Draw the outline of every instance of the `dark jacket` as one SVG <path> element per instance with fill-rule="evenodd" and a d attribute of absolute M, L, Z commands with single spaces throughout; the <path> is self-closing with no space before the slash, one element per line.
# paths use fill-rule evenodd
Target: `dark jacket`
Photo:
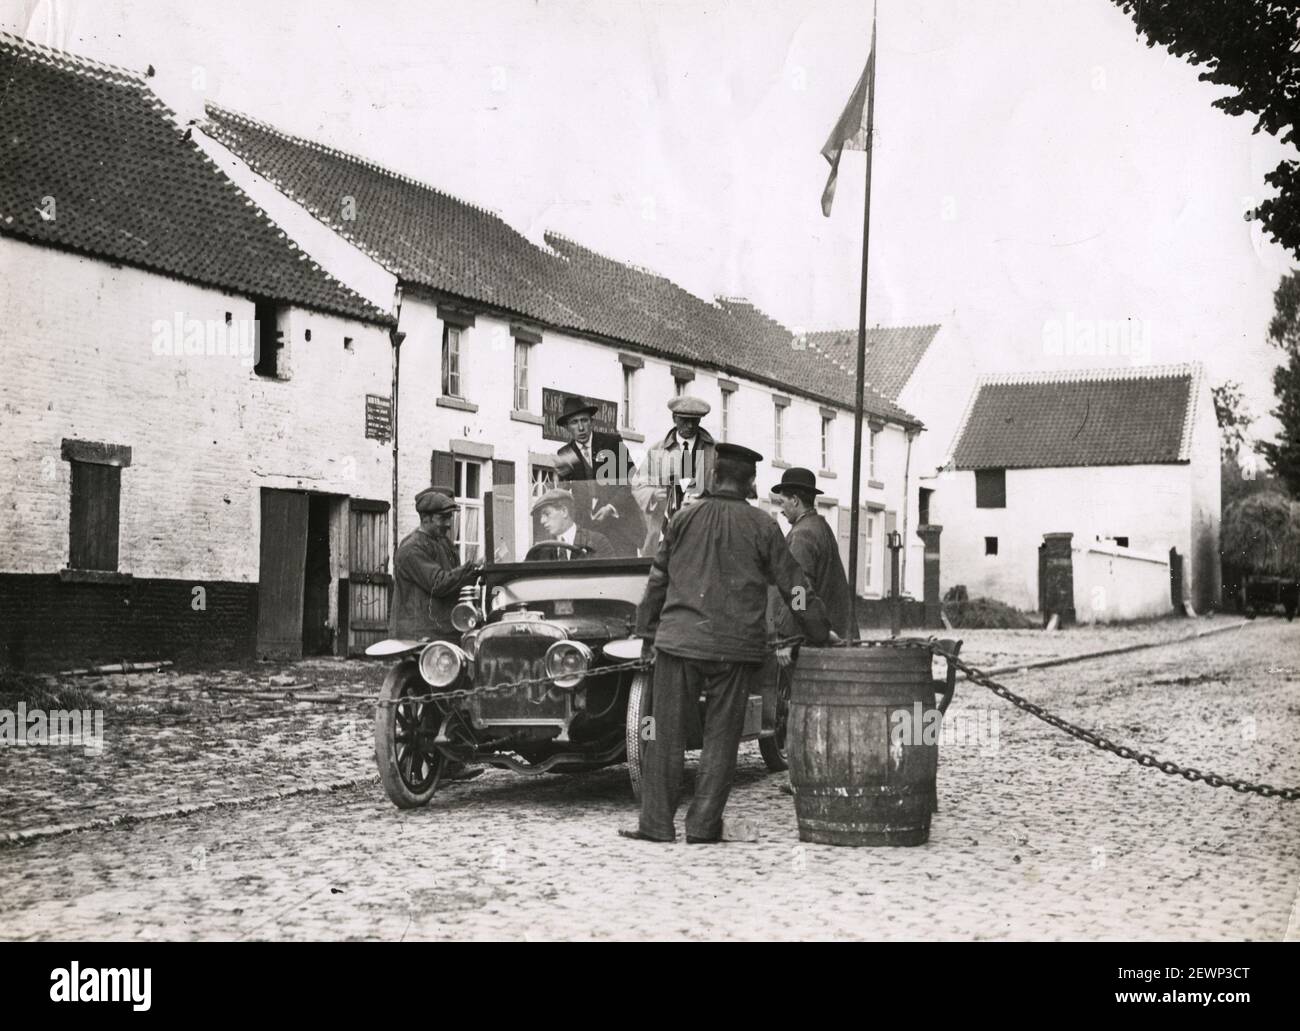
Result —
<path fill-rule="evenodd" d="M 791 606 L 796 624 L 813 644 L 826 642 L 829 628 L 824 607 L 811 589 L 773 519 L 734 492 L 710 491 L 698 502 L 679 511 L 666 526 L 637 615 L 637 635 L 653 639 L 656 648 L 678 657 L 759 663 L 767 655 L 767 585 L 774 585 L 787 606 L 799 594 L 803 603 Z"/>
<path fill-rule="evenodd" d="M 836 535 L 824 518 L 815 512 L 809 512 L 797 520 L 785 536 L 791 551 L 811 583 L 814 591 L 824 604 L 832 627 L 840 637 L 846 640 L 857 636 L 850 625 L 852 620 L 851 596 L 847 578 L 840 556 Z"/>
<path fill-rule="evenodd" d="M 560 460 L 557 466 L 558 477 L 574 495 L 576 506 L 574 520 L 580 528 L 595 530 L 607 537 L 615 555 L 636 556 L 644 540 L 646 527 L 630 486 L 636 468 L 623 441 L 615 435 L 593 432 L 592 445 L 594 468 L 586 463 L 579 448 L 572 441 L 558 449 L 557 454 Z M 598 522 L 593 521 L 591 513 L 607 504 L 613 505 L 617 515 Z"/>
<path fill-rule="evenodd" d="M 440 636 L 459 636 L 450 623 L 450 612 L 457 602 L 460 588 L 474 579 L 476 575 L 471 563 L 457 564 L 458 556 L 454 545 L 448 538 L 437 538 L 418 527 L 402 540 L 395 555 L 393 600 L 389 620 L 389 632 L 392 637 L 402 639 L 418 639 Z"/>
<path fill-rule="evenodd" d="M 541 560 L 556 560 L 615 557 L 615 552 L 608 538 L 599 532 L 578 527 L 575 532 L 573 545 L 582 550 L 570 552 L 568 549 L 556 548 L 544 551 L 539 548 L 547 542 L 541 540 L 534 546 L 540 549 L 534 558 Z"/>

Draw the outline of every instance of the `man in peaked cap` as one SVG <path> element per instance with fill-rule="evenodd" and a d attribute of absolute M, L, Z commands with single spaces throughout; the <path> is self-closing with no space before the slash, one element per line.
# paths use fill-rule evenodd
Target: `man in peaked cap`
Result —
<path fill-rule="evenodd" d="M 614 557 L 614 550 L 608 539 L 600 532 L 579 527 L 575 523 L 573 516 L 575 506 L 574 495 L 568 491 L 556 488 L 547 491 L 532 504 L 531 510 L 534 515 L 538 515 L 543 528 L 551 541 L 569 545 L 568 548 L 555 547 L 547 551 L 539 548 L 537 558 L 566 560 L 571 559 Z M 546 543 L 539 540 L 539 545 Z"/>
<path fill-rule="evenodd" d="M 639 826 L 620 830 L 622 836 L 660 842 L 675 841 L 675 814 L 679 804 L 688 713 L 703 693 L 706 699 L 702 750 L 694 797 L 685 822 L 687 843 L 709 843 L 724 840 L 756 840 L 756 832 L 743 821 L 722 821 L 733 777 L 748 696 L 768 652 L 766 617 L 768 584 L 774 585 L 787 605 L 798 595 L 804 603 L 791 606 L 796 623 L 813 643 L 825 643 L 830 632 L 824 608 L 813 593 L 773 519 L 747 502 L 753 494 L 758 453 L 733 444 L 717 444 L 711 488 L 694 504 L 685 507 L 667 522 L 637 614 L 636 635 L 652 643 L 655 657 L 652 707 L 653 733 L 646 743 Z"/>
<path fill-rule="evenodd" d="M 599 408 L 580 397 L 568 396 L 556 423 L 570 432 L 572 440 L 557 451 L 559 479 L 571 489 L 575 503 L 573 517 L 579 527 L 596 531 L 607 538 L 616 555 L 636 556 L 644 538 L 645 530 L 641 513 L 629 485 L 636 470 L 625 444 L 617 435 L 599 432 L 594 429 L 594 417 Z"/>
<path fill-rule="evenodd" d="M 460 588 L 473 581 L 483 564 L 482 559 L 457 564 L 457 553 L 450 536 L 458 506 L 454 500 L 452 488 L 431 486 L 420 491 L 414 500 L 421 524 L 403 539 L 397 550 L 394 563 L 394 591 L 388 631 L 393 638 L 412 640 L 443 639 L 458 643 L 460 635 L 451 624 L 450 613 L 457 601 Z"/>
<path fill-rule="evenodd" d="M 674 426 L 659 443 L 648 450 L 645 461 L 634 483 L 634 493 L 646 517 L 647 533 L 643 554 L 653 554 L 663 525 L 685 504 L 701 497 L 709 488 L 712 482 L 716 443 L 710 434 L 700 426 L 701 419 L 710 412 L 711 406 L 705 400 L 689 395 L 671 398 L 667 406 L 673 417 Z"/>

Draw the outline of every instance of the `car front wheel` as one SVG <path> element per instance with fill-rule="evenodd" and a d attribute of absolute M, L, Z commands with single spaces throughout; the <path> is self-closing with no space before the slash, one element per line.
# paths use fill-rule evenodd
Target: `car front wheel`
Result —
<path fill-rule="evenodd" d="M 652 725 L 650 721 L 653 680 L 653 667 L 638 672 L 633 676 L 628 698 L 625 732 L 628 769 L 634 796 L 640 802 L 644 759 L 644 747 L 648 734 L 653 735 Z"/>
<path fill-rule="evenodd" d="M 427 804 L 438 788 L 447 760 L 432 743 L 442 717 L 436 705 L 417 701 L 402 702 L 401 698 L 426 695 L 430 689 L 420 676 L 415 662 L 409 660 L 392 669 L 385 680 L 375 714 L 375 753 L 381 781 L 390 800 L 400 808 L 415 808 Z"/>

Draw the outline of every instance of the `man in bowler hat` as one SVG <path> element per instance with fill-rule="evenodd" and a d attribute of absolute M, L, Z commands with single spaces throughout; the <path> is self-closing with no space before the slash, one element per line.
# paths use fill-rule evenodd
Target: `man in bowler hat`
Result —
<path fill-rule="evenodd" d="M 754 491 L 758 453 L 733 444 L 718 444 L 711 487 L 698 502 L 679 511 L 666 525 L 637 614 L 636 635 L 653 644 L 655 658 L 650 739 L 646 742 L 639 825 L 619 831 L 624 837 L 663 842 L 676 840 L 675 814 L 679 804 L 688 713 L 704 694 L 703 744 L 694 797 L 685 820 L 686 841 L 693 844 L 732 840 L 757 840 L 756 831 L 744 821 L 723 821 L 723 813 L 734 775 L 747 700 L 767 653 L 767 586 L 773 585 L 787 604 L 800 597 L 791 610 L 800 629 L 815 643 L 825 643 L 830 629 L 824 611 L 771 517 L 747 503 Z"/>
<path fill-rule="evenodd" d="M 597 531 L 578 527 L 573 518 L 575 503 L 573 494 L 565 490 L 556 488 L 547 491 L 532 504 L 531 512 L 539 517 L 543 529 L 549 536 L 549 540 L 569 547 L 555 547 L 545 551 L 541 546 L 548 542 L 540 540 L 536 546 L 538 553 L 534 558 L 566 560 L 573 559 L 614 557 L 614 550 L 607 537 Z"/>
<path fill-rule="evenodd" d="M 616 435 L 597 432 L 593 426 L 597 407 L 578 397 L 568 396 L 556 422 L 569 432 L 572 439 L 557 451 L 559 479 L 571 489 L 575 501 L 574 518 L 578 526 L 597 531 L 607 537 L 617 556 L 636 556 L 644 538 L 644 521 L 629 484 L 636 470 L 624 442 Z"/>

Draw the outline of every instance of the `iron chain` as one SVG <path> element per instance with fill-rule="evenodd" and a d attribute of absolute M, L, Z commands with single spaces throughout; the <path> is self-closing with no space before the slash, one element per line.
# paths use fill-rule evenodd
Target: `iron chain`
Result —
<path fill-rule="evenodd" d="M 967 679 L 986 688 L 1018 708 L 1071 736 L 1097 748 L 1169 775 L 1178 775 L 1190 782 L 1202 782 L 1212 787 L 1227 786 L 1240 793 L 1252 793 L 1267 797 L 1275 797 L 1287 801 L 1300 801 L 1300 788 L 1279 788 L 1204 772 L 1189 766 L 1182 766 L 1172 761 L 1113 742 L 1102 735 L 1076 725 L 1020 696 L 993 680 L 989 674 L 969 665 L 946 651 L 932 638 L 929 644 L 934 654 L 941 656 L 965 675 Z"/>

